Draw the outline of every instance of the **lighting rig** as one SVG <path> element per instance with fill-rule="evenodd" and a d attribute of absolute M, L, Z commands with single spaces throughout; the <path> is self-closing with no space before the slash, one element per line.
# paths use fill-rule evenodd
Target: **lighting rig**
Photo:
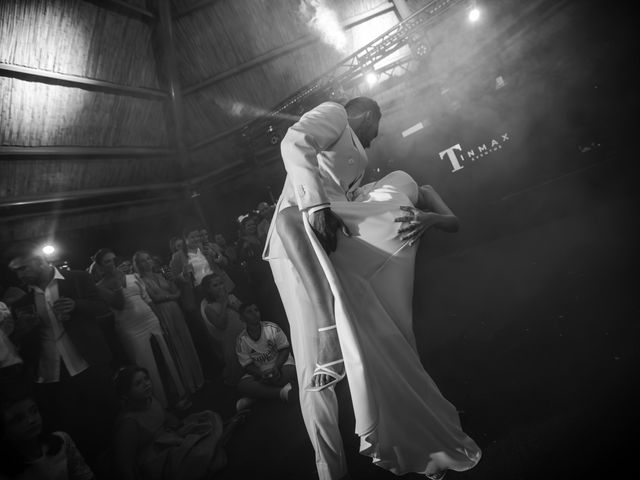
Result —
<path fill-rule="evenodd" d="M 468 5 L 470 0 L 434 0 L 381 35 L 336 65 L 329 71 L 302 88 L 282 102 L 266 115 L 247 124 L 242 128 L 241 141 L 246 145 L 248 138 L 258 148 L 257 153 L 247 160 L 254 164 L 261 155 L 268 161 L 277 156 L 277 146 L 283 134 L 292 123 L 290 115 L 299 116 L 324 101 L 333 100 L 339 102 L 358 95 L 363 95 L 387 81 L 395 79 L 410 71 L 426 57 L 429 51 L 427 34 L 427 27 L 439 20 L 448 11 L 460 4 Z M 396 52 L 400 54 L 398 59 L 385 64 L 382 62 Z M 403 54 L 403 47 L 408 51 Z"/>

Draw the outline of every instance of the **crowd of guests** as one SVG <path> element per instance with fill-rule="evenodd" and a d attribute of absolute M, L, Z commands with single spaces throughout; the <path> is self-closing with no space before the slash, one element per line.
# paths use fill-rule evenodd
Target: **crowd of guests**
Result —
<path fill-rule="evenodd" d="M 49 263 L 33 243 L 11 245 L 2 255 L 6 265 L 17 277 L 16 285 L 0 290 L 0 478 L 95 478 L 94 472 L 108 470 L 112 478 L 205 479 L 226 464 L 224 444 L 248 407 L 260 398 L 291 402 L 295 397 L 295 366 L 287 336 L 288 328 L 268 266 L 260 258 L 274 207 L 262 202 L 255 213 L 240 216 L 238 242 L 230 243 L 219 233 L 210 238 L 207 230 L 200 225 L 187 226 L 180 236 L 170 238 L 170 257 L 165 261 L 144 249 L 123 257 L 109 247 L 98 249 L 86 271 L 59 269 Z M 192 406 L 191 398 L 209 381 L 220 381 L 237 391 L 236 415 L 225 421 L 211 410 L 187 414 Z"/>

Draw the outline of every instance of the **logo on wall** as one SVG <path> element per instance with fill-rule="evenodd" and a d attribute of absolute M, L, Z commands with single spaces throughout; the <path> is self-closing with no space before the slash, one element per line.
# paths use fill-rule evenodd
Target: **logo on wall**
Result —
<path fill-rule="evenodd" d="M 469 160 L 474 161 L 480 158 L 488 155 L 502 148 L 503 144 L 509 141 L 508 133 L 500 134 L 499 141 L 494 138 L 487 142 L 470 149 L 463 149 L 460 144 L 457 144 L 444 150 L 439 153 L 440 159 L 447 159 L 453 167 L 452 174 L 464 168 L 464 166 L 460 163 Z"/>

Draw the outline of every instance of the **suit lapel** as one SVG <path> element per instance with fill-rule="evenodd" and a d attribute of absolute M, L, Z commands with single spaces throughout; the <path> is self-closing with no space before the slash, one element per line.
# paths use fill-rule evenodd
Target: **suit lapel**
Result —
<path fill-rule="evenodd" d="M 363 178 L 365 169 L 368 162 L 368 158 L 363 146 L 362 145 L 357 136 L 350 127 L 347 127 L 350 134 L 352 143 L 359 156 L 358 163 L 358 168 L 360 173 L 349 185 L 346 193 L 351 193 L 354 189 L 358 187 L 360 182 Z M 351 196 L 347 195 L 348 199 Z"/>
<path fill-rule="evenodd" d="M 347 127 L 349 132 L 352 144 L 354 148 L 358 149 L 358 146 L 359 142 L 356 135 L 350 127 Z"/>

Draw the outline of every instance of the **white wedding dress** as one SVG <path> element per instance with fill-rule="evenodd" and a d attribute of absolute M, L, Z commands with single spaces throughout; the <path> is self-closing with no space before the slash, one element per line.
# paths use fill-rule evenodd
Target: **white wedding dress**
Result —
<path fill-rule="evenodd" d="M 375 464 L 399 475 L 410 472 L 429 473 L 445 468 L 460 471 L 470 469 L 480 460 L 481 452 L 475 442 L 462 431 L 455 407 L 445 399 L 422 365 L 417 350 L 412 325 L 412 303 L 416 246 L 401 242 L 397 233 L 401 225 L 394 219 L 404 215 L 400 207 L 414 205 L 418 198 L 418 186 L 408 174 L 397 170 L 377 182 L 359 188 L 351 201 L 332 201 L 331 209 L 342 218 L 351 231 L 351 238 L 340 236 L 337 250 L 328 257 L 305 221 L 306 229 L 334 293 L 336 321 L 356 418 L 356 432 L 361 438 L 360 452 L 371 457 Z"/>

